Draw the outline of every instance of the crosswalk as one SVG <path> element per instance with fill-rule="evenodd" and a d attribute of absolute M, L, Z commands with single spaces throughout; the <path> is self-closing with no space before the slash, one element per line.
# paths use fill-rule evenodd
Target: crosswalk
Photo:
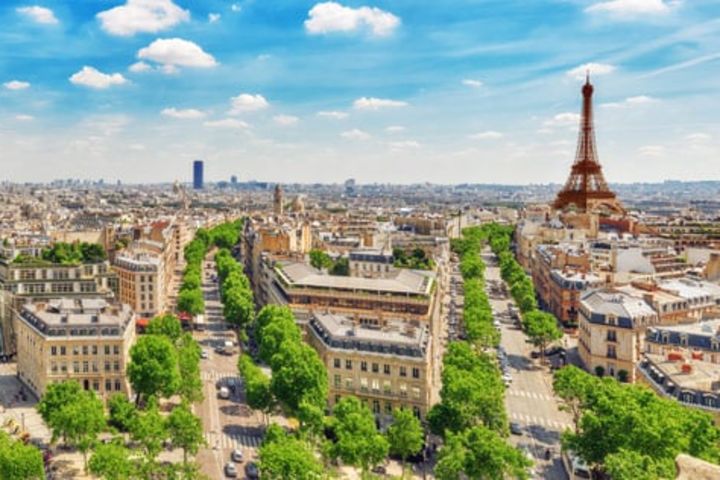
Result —
<path fill-rule="evenodd" d="M 225 449 L 256 450 L 260 446 L 262 439 L 260 436 L 237 433 L 233 433 L 229 434 L 225 433 L 219 433 L 205 432 L 204 435 L 208 447 L 213 448 L 217 446 L 218 448 Z"/>
<path fill-rule="evenodd" d="M 552 396 L 535 392 L 520 390 L 516 390 L 510 389 L 506 391 L 507 395 L 528 398 L 537 400 L 552 401 L 556 400 Z"/>
<path fill-rule="evenodd" d="M 215 382 L 221 379 L 225 381 L 231 378 L 237 379 L 235 380 L 241 383 L 242 379 L 238 376 L 237 372 L 229 372 L 207 371 L 201 371 L 200 376 L 203 381 L 210 381 Z"/>
<path fill-rule="evenodd" d="M 572 425 L 568 423 L 559 422 L 531 415 L 515 412 L 511 412 L 509 416 L 511 420 L 520 422 L 532 426 L 539 426 L 549 428 L 558 431 L 562 431 L 572 427 Z"/>

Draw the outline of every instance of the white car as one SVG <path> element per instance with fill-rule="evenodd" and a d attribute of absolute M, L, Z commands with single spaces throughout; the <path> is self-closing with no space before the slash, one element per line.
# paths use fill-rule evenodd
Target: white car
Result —
<path fill-rule="evenodd" d="M 230 392 L 228 388 L 224 386 L 220 388 L 218 392 L 218 397 L 222 399 L 229 399 L 230 397 Z"/>
<path fill-rule="evenodd" d="M 207 359 L 209 358 L 209 354 L 207 350 L 201 350 L 201 354 L 200 355 L 202 359 Z"/>

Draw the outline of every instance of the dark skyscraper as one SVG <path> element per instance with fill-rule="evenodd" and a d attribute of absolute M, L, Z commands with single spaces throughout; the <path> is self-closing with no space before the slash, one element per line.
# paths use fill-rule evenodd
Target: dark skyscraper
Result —
<path fill-rule="evenodd" d="M 204 164 L 202 160 L 195 160 L 193 163 L 193 188 L 197 190 L 203 189 L 204 183 L 203 174 L 204 176 Z"/>

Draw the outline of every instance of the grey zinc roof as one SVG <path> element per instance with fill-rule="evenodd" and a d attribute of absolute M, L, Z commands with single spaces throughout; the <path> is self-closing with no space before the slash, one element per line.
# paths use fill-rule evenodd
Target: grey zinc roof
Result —
<path fill-rule="evenodd" d="M 424 272 L 406 269 L 399 269 L 396 275 L 391 278 L 370 278 L 339 276 L 324 274 L 304 263 L 282 263 L 281 272 L 291 281 L 294 286 L 307 287 L 329 288 L 349 290 L 376 291 L 383 292 L 420 295 L 428 294 L 430 282 L 433 277 L 432 272 Z"/>
<path fill-rule="evenodd" d="M 655 311 L 642 299 L 628 295 L 624 293 L 616 291 L 593 291 L 585 295 L 582 299 L 583 304 L 593 313 L 597 313 L 605 315 L 613 315 L 619 318 L 635 318 L 644 316 L 655 315 Z"/>

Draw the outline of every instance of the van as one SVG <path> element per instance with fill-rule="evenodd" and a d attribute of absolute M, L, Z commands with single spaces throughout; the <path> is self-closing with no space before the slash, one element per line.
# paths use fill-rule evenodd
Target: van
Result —
<path fill-rule="evenodd" d="M 571 451 L 565 451 L 562 455 L 563 464 L 568 475 L 569 480 L 581 480 L 592 479 L 590 469 L 586 463 L 581 458 L 577 456 Z"/>

